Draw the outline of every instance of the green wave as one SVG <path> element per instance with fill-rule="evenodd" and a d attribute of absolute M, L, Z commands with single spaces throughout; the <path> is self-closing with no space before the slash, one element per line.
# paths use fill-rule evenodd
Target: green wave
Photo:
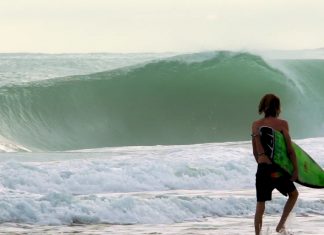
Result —
<path fill-rule="evenodd" d="M 249 139 L 251 121 L 258 118 L 257 109 L 259 100 L 265 93 L 274 92 L 281 97 L 283 105 L 283 116 L 289 120 L 296 138 L 314 135 L 318 128 L 309 128 L 317 123 L 305 124 L 305 115 L 296 115 L 305 104 L 305 97 L 292 79 L 289 79 L 285 73 L 271 66 L 258 56 L 246 53 L 216 52 L 203 61 L 204 54 L 187 55 L 150 63 L 143 65 L 94 74 L 61 78 L 22 85 L 14 85 L 0 88 L 0 134 L 34 150 L 67 150 L 113 146 L 190 144 L 208 142 L 217 142 L 243 140 Z M 308 86 L 316 86 L 317 82 L 323 87 L 323 81 L 313 80 Z M 300 68 L 293 60 L 285 65 Z M 303 65 L 307 62 L 297 61 Z M 321 69 L 320 75 L 324 74 Z"/>

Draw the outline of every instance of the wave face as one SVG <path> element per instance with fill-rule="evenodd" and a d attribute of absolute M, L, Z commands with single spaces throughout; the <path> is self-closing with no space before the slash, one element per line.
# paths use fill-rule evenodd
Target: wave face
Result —
<path fill-rule="evenodd" d="M 324 68 L 322 60 L 304 60 L 266 61 L 259 56 L 246 53 L 216 52 L 179 56 L 135 66 L 87 75 L 82 75 L 18 84 L 5 85 L 0 88 L 0 129 L 1 135 L 33 150 L 68 150 L 114 146 L 186 144 L 243 140 L 249 139 L 250 123 L 258 117 L 256 113 L 259 100 L 265 93 L 274 92 L 282 98 L 283 116 L 289 120 L 294 137 L 320 136 L 323 131 L 323 95 L 322 95 Z"/>

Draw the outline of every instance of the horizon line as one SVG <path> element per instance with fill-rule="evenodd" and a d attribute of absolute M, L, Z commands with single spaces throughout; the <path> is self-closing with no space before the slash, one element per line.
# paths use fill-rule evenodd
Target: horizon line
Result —
<path fill-rule="evenodd" d="M 174 51 L 156 52 L 158 51 L 142 51 L 118 52 L 98 51 L 76 52 L 58 52 L 42 51 L 44 52 L 36 51 L 23 51 L 1 52 L 0 50 L 0 54 L 15 54 L 19 55 L 26 54 L 53 55 L 74 54 L 128 54 L 178 54 L 183 53 L 181 54 L 190 53 L 208 52 L 217 51 L 231 51 L 238 52 L 242 51 L 269 52 L 273 51 L 274 52 L 287 52 L 308 51 L 315 51 L 324 50 L 324 47 L 317 47 L 319 48 L 315 48 L 293 49 L 253 49 L 249 48 L 241 49 L 213 49 L 205 50 L 207 49 L 202 50 Z"/>

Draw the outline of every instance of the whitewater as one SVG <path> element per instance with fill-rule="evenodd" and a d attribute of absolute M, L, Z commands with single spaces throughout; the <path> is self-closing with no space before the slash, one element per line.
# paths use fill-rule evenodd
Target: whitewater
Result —
<path fill-rule="evenodd" d="M 256 199 L 254 186 L 256 166 L 249 138 L 251 122 L 258 117 L 256 113 L 258 102 L 263 93 L 272 91 L 280 95 L 283 102 L 283 117 L 289 120 L 293 139 L 324 168 L 323 106 L 324 68 L 322 58 L 296 58 L 286 54 L 288 58 L 276 57 L 265 54 L 223 51 L 176 55 L 171 53 L 157 54 L 0 54 L 0 234 L 60 234 L 64 233 L 97 234 L 253 234 L 253 219 Z M 297 185 L 300 197 L 288 224 L 288 230 L 294 234 L 323 234 L 322 224 L 324 220 L 323 190 L 312 189 Z M 264 234 L 273 234 L 285 201 L 284 197 L 275 191 L 272 201 L 267 203 L 264 230 Z"/>

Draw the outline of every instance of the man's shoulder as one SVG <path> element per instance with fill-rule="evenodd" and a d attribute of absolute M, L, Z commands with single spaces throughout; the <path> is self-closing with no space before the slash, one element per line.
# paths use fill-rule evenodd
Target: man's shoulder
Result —
<path fill-rule="evenodd" d="M 278 119 L 278 121 L 281 125 L 286 126 L 288 126 L 288 122 L 284 119 Z"/>
<path fill-rule="evenodd" d="M 285 131 L 289 129 L 288 124 L 289 123 L 285 120 L 283 119 L 279 119 L 278 118 L 277 123 L 276 127 L 277 125 L 277 130 L 281 131 Z"/>
<path fill-rule="evenodd" d="M 262 119 L 257 119 L 259 120 L 255 120 L 252 124 L 252 126 L 258 126 L 262 124 Z"/>
<path fill-rule="evenodd" d="M 252 129 L 256 129 L 254 130 L 259 129 L 260 126 L 262 126 L 262 119 L 258 119 L 260 120 L 255 120 L 252 124 Z"/>

